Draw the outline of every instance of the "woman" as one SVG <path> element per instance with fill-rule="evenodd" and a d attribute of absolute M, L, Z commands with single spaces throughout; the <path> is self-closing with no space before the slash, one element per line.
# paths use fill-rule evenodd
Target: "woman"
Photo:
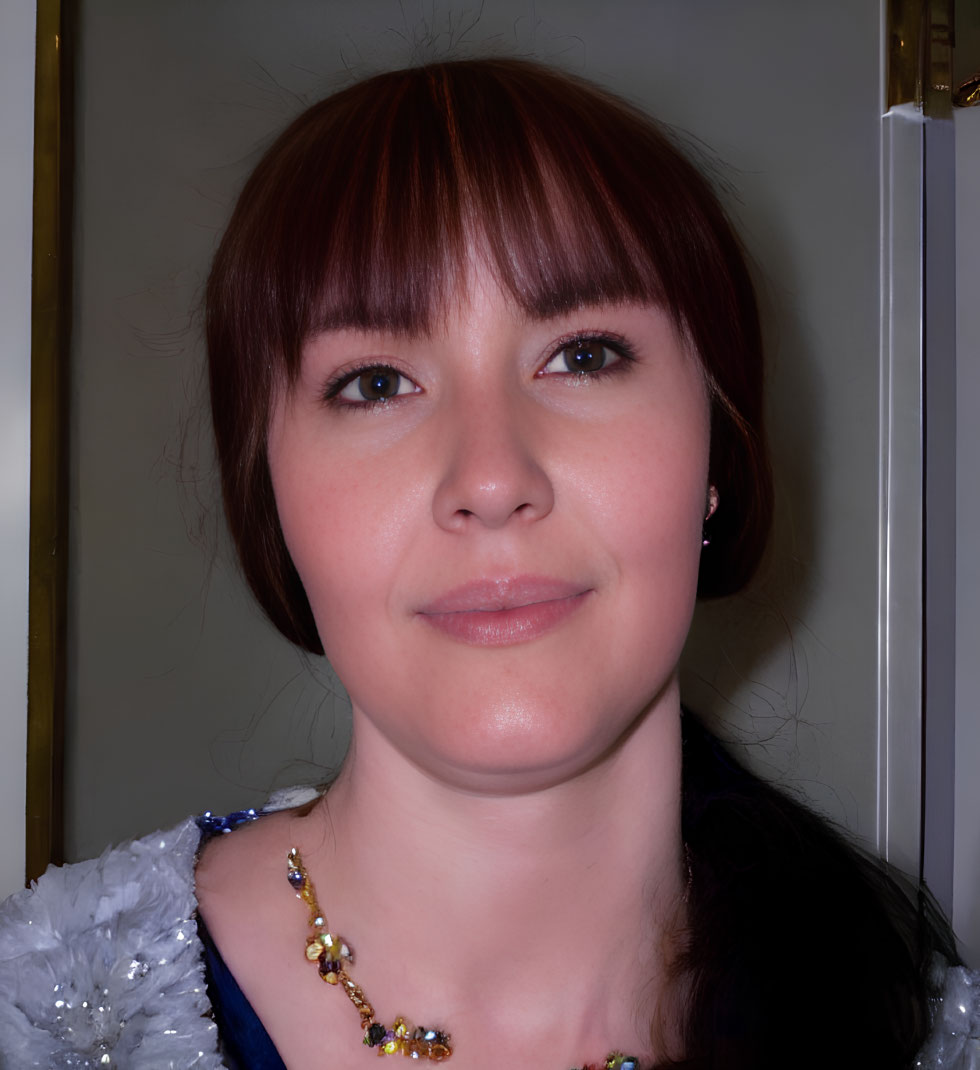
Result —
<path fill-rule="evenodd" d="M 446 63 L 372 78 L 314 106 L 280 137 L 247 183 L 216 258 L 207 293 L 213 418 L 228 518 L 248 580 L 271 620 L 300 647 L 327 654 L 352 697 L 352 750 L 328 794 L 267 813 L 190 823 L 43 879 L 36 892 L 8 903 L 0 959 L 13 992 L 0 1019 L 9 1065 L 96 1066 L 356 1067 L 374 1053 L 452 1061 L 463 1070 L 508 1066 L 898 1067 L 919 1065 L 970 1066 L 967 1033 L 980 1025 L 972 975 L 958 968 L 949 931 L 814 816 L 743 771 L 681 706 L 676 669 L 696 597 L 731 593 L 749 581 L 764 547 L 772 508 L 762 420 L 760 339 L 755 300 L 738 243 L 707 184 L 645 117 L 597 88 L 523 61 Z M 931 1026 L 938 1013 L 960 1013 L 955 1029 Z"/>

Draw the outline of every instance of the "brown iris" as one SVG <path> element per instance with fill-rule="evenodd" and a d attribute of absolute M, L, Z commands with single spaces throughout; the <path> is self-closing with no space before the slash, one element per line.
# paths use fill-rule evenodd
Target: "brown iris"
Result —
<path fill-rule="evenodd" d="M 567 346 L 561 352 L 569 372 L 580 374 L 598 371 L 604 367 L 607 361 L 607 353 L 606 346 L 597 341 L 589 341 Z"/>
<path fill-rule="evenodd" d="M 389 367 L 375 367 L 362 372 L 358 377 L 358 391 L 364 399 L 370 401 L 384 400 L 397 395 L 401 381 L 401 375 Z"/>

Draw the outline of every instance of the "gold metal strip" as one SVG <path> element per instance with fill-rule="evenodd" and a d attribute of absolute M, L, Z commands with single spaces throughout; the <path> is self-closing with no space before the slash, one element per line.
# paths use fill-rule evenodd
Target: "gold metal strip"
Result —
<path fill-rule="evenodd" d="M 49 863 L 63 861 L 63 738 L 65 687 L 68 520 L 68 429 L 71 232 L 71 58 L 65 31 L 69 19 L 69 0 L 38 0 L 35 87 L 32 319 L 31 368 L 31 441 L 26 844 L 26 880 L 36 879 Z"/>
<path fill-rule="evenodd" d="M 980 2 L 976 0 L 960 0 L 955 12 L 953 79 L 953 107 L 971 107 L 980 106 Z"/>
<path fill-rule="evenodd" d="M 886 87 L 886 109 L 905 103 L 913 103 L 932 118 L 950 118 L 952 105 L 952 54 L 954 15 L 954 0 L 889 0 L 887 11 L 887 29 L 888 45 Z"/>

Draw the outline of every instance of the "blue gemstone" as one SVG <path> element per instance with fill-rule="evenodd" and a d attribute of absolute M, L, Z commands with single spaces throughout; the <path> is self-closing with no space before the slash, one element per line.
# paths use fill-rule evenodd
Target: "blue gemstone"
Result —
<path fill-rule="evenodd" d="M 210 810 L 205 812 L 196 819 L 199 828 L 205 833 L 211 836 L 228 833 L 245 823 L 253 821 L 262 816 L 262 812 L 252 808 L 234 812 L 226 816 L 216 815 Z"/>
<path fill-rule="evenodd" d="M 287 878 L 292 887 L 299 890 L 304 884 L 304 877 L 301 870 L 290 868 L 287 873 Z"/>
<path fill-rule="evenodd" d="M 245 823 L 256 820 L 259 815 L 253 807 L 248 809 L 234 812 L 230 814 L 224 819 L 228 827 L 232 829 L 237 827 Z"/>
<path fill-rule="evenodd" d="M 207 811 L 197 818 L 198 827 L 204 832 L 214 835 L 222 832 L 225 828 L 225 819 L 219 816 L 215 816 L 211 811 Z"/>

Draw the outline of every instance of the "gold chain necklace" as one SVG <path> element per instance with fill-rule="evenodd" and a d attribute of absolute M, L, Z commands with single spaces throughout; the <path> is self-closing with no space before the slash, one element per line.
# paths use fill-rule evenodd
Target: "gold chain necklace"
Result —
<path fill-rule="evenodd" d="M 326 983 L 341 987 L 359 1014 L 364 1035 L 362 1043 L 375 1049 L 379 1055 L 399 1054 L 416 1059 L 429 1059 L 437 1062 L 450 1058 L 453 1052 L 450 1035 L 439 1030 L 415 1026 L 402 1016 L 396 1017 L 390 1027 L 376 1020 L 375 1013 L 362 988 L 347 973 L 348 965 L 353 965 L 353 952 L 342 938 L 330 932 L 326 918 L 319 906 L 314 887 L 297 848 L 293 847 L 287 854 L 287 881 L 308 908 L 311 933 L 306 942 L 306 959 L 316 965 L 320 976 Z M 638 1059 L 612 1051 L 602 1065 L 602 1070 L 640 1070 Z M 580 1070 L 601 1070 L 593 1064 L 587 1064 Z"/>

